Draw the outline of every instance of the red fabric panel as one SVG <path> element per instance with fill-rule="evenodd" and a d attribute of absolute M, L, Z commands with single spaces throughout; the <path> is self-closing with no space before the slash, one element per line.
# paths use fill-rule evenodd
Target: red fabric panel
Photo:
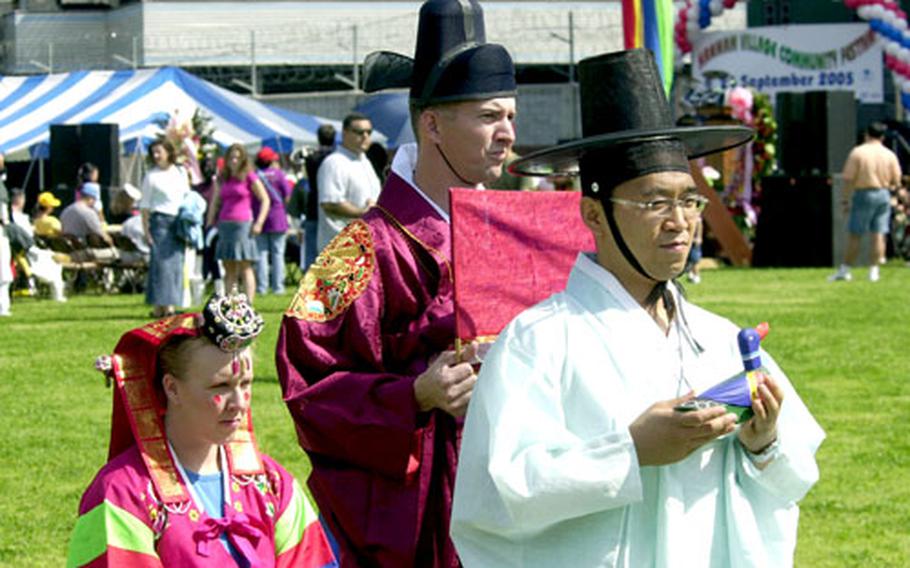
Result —
<path fill-rule="evenodd" d="M 281 554 L 277 559 L 276 568 L 288 568 L 292 567 L 303 568 L 326 568 L 338 566 L 322 526 L 319 521 L 313 521 L 305 530 L 301 540 L 297 545 Z"/>
<path fill-rule="evenodd" d="M 570 271 L 579 252 L 594 250 L 593 236 L 580 218 L 580 192 L 552 192 L 482 191 L 452 188 L 451 193 L 452 244 L 455 282 L 456 333 L 463 340 L 497 334 L 519 313 L 564 288 Z"/>

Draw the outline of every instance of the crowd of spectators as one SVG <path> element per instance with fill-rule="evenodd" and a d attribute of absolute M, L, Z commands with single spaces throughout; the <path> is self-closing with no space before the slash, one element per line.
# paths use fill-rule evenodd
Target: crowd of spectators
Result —
<path fill-rule="evenodd" d="M 30 295 L 40 293 L 39 287 L 45 283 L 54 299 L 66 301 L 65 288 L 85 289 L 91 281 L 83 272 L 99 262 L 106 271 L 105 291 L 128 288 L 114 273 L 118 266 L 143 267 L 140 280 L 133 275 L 129 288 L 144 291 L 153 318 L 176 313 L 201 299 L 187 289 L 188 283 L 200 282 L 219 293 L 236 287 L 253 300 L 256 294 L 285 294 L 288 279 L 297 280 L 316 259 L 319 252 L 341 228 L 367 211 L 378 198 L 380 184 L 386 179 L 391 153 L 372 139 L 372 124 L 369 118 L 354 111 L 345 118 L 340 133 L 329 123 L 317 129 L 318 146 L 282 155 L 265 145 L 252 157 L 242 145 L 234 144 L 219 157 L 209 155 L 200 160 L 196 177 L 173 142 L 163 138 L 147 147 L 147 170 L 138 188 L 129 183 L 113 188 L 101 184 L 99 167 L 87 161 L 79 166 L 68 194 L 62 188 L 37 194 L 31 214 L 25 210 L 26 195 L 20 190 L 8 191 L 3 183 L 5 169 L 0 155 L 0 196 L 7 225 L 19 226 L 35 242 L 13 244 L 19 254 L 3 264 L 23 273 L 16 288 Z M 14 274 L 0 269 L 0 315 L 9 313 L 7 298 Z M 551 189 L 545 186 L 514 186 L 507 175 L 490 186 L 499 189 Z M 66 240 L 65 255 L 50 244 Z M 64 283 L 63 270 L 70 268 L 76 273 Z M 297 266 L 288 272 L 287 259 Z"/>

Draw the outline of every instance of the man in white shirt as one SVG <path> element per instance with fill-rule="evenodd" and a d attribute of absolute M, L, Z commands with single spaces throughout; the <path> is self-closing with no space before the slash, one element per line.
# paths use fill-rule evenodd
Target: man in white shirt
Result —
<path fill-rule="evenodd" d="M 323 161 L 318 170 L 319 201 L 320 205 L 317 232 L 318 249 L 322 249 L 348 224 L 355 219 L 359 218 L 375 203 L 380 191 L 380 181 L 365 153 L 371 143 L 372 125 L 368 117 L 360 113 L 352 113 L 344 118 L 341 145 Z"/>
<path fill-rule="evenodd" d="M 697 219 L 706 203 L 689 172 L 689 159 L 742 144 L 752 138 L 750 129 L 735 126 L 675 128 L 652 53 L 632 50 L 582 60 L 579 67 L 584 139 L 531 154 L 513 164 L 515 173 L 541 174 L 579 169 L 583 193 L 581 217 L 594 236 L 596 253 L 579 255 L 564 291 L 519 315 L 502 333 L 485 359 L 472 396 L 463 433 L 453 506 L 452 535 L 464 566 L 529 567 L 576 566 L 778 567 L 792 565 L 800 500 L 819 477 L 814 453 L 825 435 L 771 357 L 760 354 L 770 376 L 762 379 L 751 402 L 755 416 L 737 427 L 736 415 L 719 406 L 686 412 L 675 409 L 694 395 L 743 370 L 735 324 L 686 302 L 673 281 L 683 272 Z"/>

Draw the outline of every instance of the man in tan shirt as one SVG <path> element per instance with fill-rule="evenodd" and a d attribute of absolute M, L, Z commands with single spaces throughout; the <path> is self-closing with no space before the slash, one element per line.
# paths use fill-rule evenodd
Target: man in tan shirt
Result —
<path fill-rule="evenodd" d="M 843 263 L 829 280 L 848 280 L 852 278 L 850 270 L 858 255 L 860 239 L 864 233 L 869 233 L 871 238 L 871 250 L 869 278 L 873 282 L 879 280 L 879 265 L 885 262 L 885 236 L 889 231 L 891 192 L 900 187 L 901 169 L 896 155 L 882 143 L 887 128 L 881 122 L 874 122 L 867 129 L 864 143 L 855 147 L 848 156 L 843 172 L 845 183 L 842 202 L 845 212 L 849 211 L 848 239 Z"/>

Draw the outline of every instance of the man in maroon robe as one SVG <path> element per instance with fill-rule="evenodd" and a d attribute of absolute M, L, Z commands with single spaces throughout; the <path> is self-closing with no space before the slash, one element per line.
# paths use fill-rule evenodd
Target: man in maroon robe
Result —
<path fill-rule="evenodd" d="M 338 545 L 342 566 L 460 566 L 448 533 L 461 424 L 476 378 L 470 363 L 475 353 L 471 345 L 458 358 L 454 351 L 453 282 L 447 190 L 452 186 L 478 187 L 499 177 L 514 140 L 515 82 L 511 58 L 502 46 L 486 43 L 482 10 L 475 0 L 428 0 L 421 10 L 415 59 L 385 52 L 367 60 L 367 83 L 380 88 L 410 84 L 412 118 L 418 143 L 400 148 L 376 207 L 342 231 L 325 249 L 306 274 L 284 318 L 278 341 L 276 360 L 285 399 L 297 427 L 299 441 L 313 463 L 309 486 Z M 403 62 L 411 66 L 409 72 L 401 73 Z"/>

